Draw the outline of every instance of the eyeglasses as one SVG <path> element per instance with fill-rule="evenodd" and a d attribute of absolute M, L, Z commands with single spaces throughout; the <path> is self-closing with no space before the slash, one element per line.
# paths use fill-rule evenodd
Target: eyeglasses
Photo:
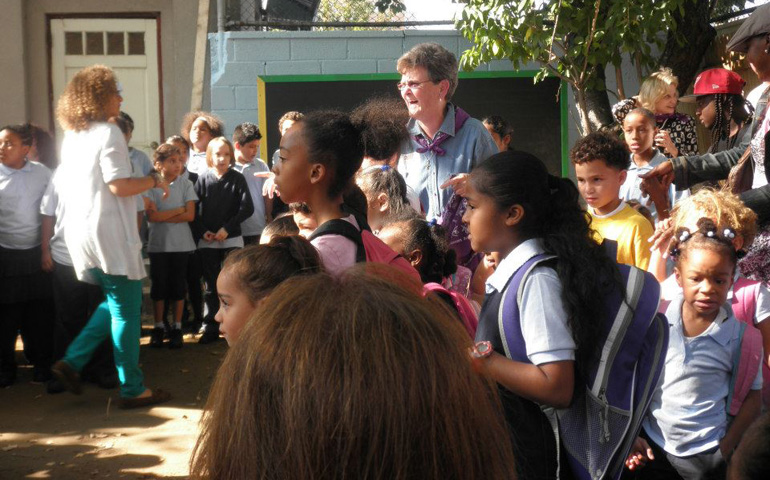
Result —
<path fill-rule="evenodd" d="M 408 88 L 411 90 L 415 90 L 419 88 L 422 84 L 427 83 L 432 81 L 429 80 L 425 80 L 427 81 L 416 82 L 418 81 L 400 82 L 396 84 L 398 90 L 400 91 L 404 89 L 404 88 Z"/>

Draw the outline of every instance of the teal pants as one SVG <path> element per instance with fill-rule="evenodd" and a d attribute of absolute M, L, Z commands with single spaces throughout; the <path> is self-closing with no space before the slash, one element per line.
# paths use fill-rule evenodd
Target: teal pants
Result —
<path fill-rule="evenodd" d="M 140 348 L 142 288 L 140 280 L 130 280 L 125 276 L 108 275 L 98 269 L 92 269 L 91 273 L 97 280 L 105 295 L 106 299 L 97 308 L 84 328 L 69 346 L 62 360 L 80 372 L 90 359 L 96 349 L 108 336 L 112 337 L 115 364 L 119 375 L 121 398 L 132 398 L 144 393 L 143 374 L 139 366 L 139 354 Z"/>

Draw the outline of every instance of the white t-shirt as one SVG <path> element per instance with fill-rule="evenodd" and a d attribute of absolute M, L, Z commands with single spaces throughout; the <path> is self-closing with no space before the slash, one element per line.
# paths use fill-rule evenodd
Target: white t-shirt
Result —
<path fill-rule="evenodd" d="M 132 168 L 125 139 L 116 125 L 99 122 L 82 131 L 66 131 L 62 145 L 61 163 L 55 179 L 55 186 L 64 209 L 62 221 L 66 241 L 77 276 L 82 280 L 92 280 L 88 274 L 88 270 L 96 268 L 109 275 L 126 276 L 132 280 L 140 280 L 146 276 L 141 254 L 141 244 L 136 223 L 136 200 L 134 196 L 118 197 L 109 190 L 108 183 L 118 179 L 132 177 Z"/>
<path fill-rule="evenodd" d="M 26 161 L 24 166 L 20 169 L 9 168 L 4 165 L 0 164 L 0 246 L 10 249 L 25 250 L 38 246 L 41 242 L 40 229 L 41 223 L 39 215 L 40 202 L 50 180 L 51 173 L 48 168 L 37 162 Z"/>

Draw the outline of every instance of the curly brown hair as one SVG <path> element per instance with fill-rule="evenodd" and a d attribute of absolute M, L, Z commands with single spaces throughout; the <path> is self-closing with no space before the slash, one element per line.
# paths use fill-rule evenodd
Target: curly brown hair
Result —
<path fill-rule="evenodd" d="M 116 74 L 112 69 L 103 65 L 94 65 L 80 70 L 69 82 L 59 99 L 56 112 L 57 118 L 64 130 L 81 131 L 89 128 L 91 123 L 106 121 L 108 117 L 106 109 L 112 95 L 119 94 Z"/>
<path fill-rule="evenodd" d="M 219 137 L 224 135 L 224 123 L 219 117 L 209 112 L 197 110 L 187 113 L 183 118 L 180 132 L 182 137 L 189 143 L 191 144 L 190 137 L 190 131 L 195 120 L 202 117 L 211 131 L 211 137 L 214 138 Z"/>
<path fill-rule="evenodd" d="M 627 170 L 630 166 L 630 157 L 628 149 L 625 143 L 612 134 L 607 132 L 594 132 L 578 140 L 570 151 L 569 156 L 572 163 L 576 165 L 598 160 L 604 161 L 607 166 L 613 168 L 620 170 Z"/>

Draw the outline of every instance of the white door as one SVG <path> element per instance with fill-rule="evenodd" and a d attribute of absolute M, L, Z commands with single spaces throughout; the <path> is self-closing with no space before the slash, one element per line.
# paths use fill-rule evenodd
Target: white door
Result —
<path fill-rule="evenodd" d="M 157 23 L 155 19 L 55 19 L 51 19 L 52 57 L 53 112 L 65 85 L 81 68 L 101 63 L 114 69 L 122 88 L 123 103 L 121 109 L 129 114 L 134 121 L 135 127 L 130 145 L 144 151 L 152 158 L 151 142 L 161 142 L 161 126 L 160 91 L 158 65 L 158 40 Z M 62 139 L 60 127 L 57 123 L 57 138 Z"/>

